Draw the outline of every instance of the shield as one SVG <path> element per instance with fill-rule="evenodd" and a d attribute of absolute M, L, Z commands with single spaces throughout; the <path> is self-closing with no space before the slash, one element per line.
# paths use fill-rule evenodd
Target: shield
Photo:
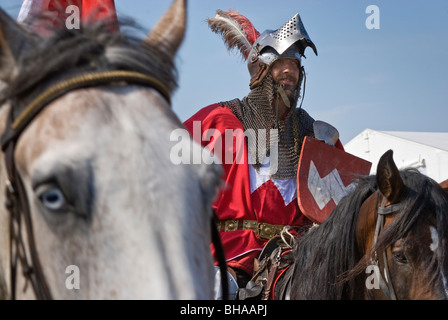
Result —
<path fill-rule="evenodd" d="M 344 196 L 354 189 L 353 180 L 362 175 L 368 175 L 372 164 L 370 162 L 343 151 L 320 140 L 308 137 L 305 137 L 302 147 L 297 173 L 297 197 L 299 206 L 304 215 L 314 222 L 320 224 L 326 219 Z"/>

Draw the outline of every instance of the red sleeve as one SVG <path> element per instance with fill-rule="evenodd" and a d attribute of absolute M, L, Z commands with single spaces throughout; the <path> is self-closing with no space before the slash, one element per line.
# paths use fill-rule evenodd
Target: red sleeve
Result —
<path fill-rule="evenodd" d="M 253 212 L 251 201 L 250 202 L 249 173 L 247 163 L 247 150 L 244 141 L 244 131 L 241 123 L 228 107 L 222 106 L 219 104 L 214 104 L 200 110 L 190 118 L 184 122 L 184 125 L 194 140 L 214 153 L 221 161 L 224 171 L 223 179 L 226 185 L 215 202 L 214 207 L 219 218 L 223 220 L 244 218 L 249 219 L 246 215 Z M 207 134 L 207 130 L 211 133 L 215 132 L 214 137 L 221 140 L 212 138 L 211 141 L 205 140 L 203 136 Z M 232 139 L 230 143 L 226 143 L 226 135 L 230 135 Z M 231 131 L 226 133 L 226 129 Z M 220 132 L 217 135 L 216 130 Z"/>

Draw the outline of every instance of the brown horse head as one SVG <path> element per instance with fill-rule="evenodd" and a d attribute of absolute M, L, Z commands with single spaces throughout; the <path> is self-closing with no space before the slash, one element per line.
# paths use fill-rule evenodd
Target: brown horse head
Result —
<path fill-rule="evenodd" d="M 409 171 L 399 172 L 393 160 L 393 153 L 390 149 L 380 159 L 377 169 L 376 182 L 378 190 L 369 197 L 360 208 L 357 226 L 357 241 L 365 254 L 365 264 L 377 267 L 368 269 L 373 273 L 371 278 L 366 279 L 366 296 L 378 299 L 384 298 L 409 299 L 446 299 L 448 291 L 445 275 L 447 271 L 445 252 L 446 234 L 443 228 L 447 218 L 446 211 L 447 199 L 436 183 L 415 171 Z M 380 223 L 381 215 L 385 216 L 384 221 Z"/>
<path fill-rule="evenodd" d="M 448 289 L 446 276 L 448 272 L 448 259 L 447 255 L 448 231 L 448 197 L 439 184 L 414 169 L 410 169 L 399 171 L 394 163 L 392 150 L 383 155 L 378 164 L 377 174 L 358 179 L 354 190 L 340 201 L 335 209 L 323 223 L 310 231 L 298 241 L 294 249 L 294 266 L 291 283 L 290 294 L 291 299 L 448 299 Z"/>

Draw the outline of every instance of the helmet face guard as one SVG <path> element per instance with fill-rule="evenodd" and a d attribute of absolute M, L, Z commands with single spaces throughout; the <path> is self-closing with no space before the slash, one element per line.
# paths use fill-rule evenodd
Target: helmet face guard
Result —
<path fill-rule="evenodd" d="M 282 54 L 279 54 L 273 47 L 267 46 L 263 48 L 258 56 L 254 55 L 254 59 L 259 59 L 261 62 L 270 66 L 271 65 L 277 60 L 281 58 L 290 58 L 298 60 L 300 63 L 301 59 L 300 48 L 297 43 L 293 43 L 290 47 L 285 50 Z"/>

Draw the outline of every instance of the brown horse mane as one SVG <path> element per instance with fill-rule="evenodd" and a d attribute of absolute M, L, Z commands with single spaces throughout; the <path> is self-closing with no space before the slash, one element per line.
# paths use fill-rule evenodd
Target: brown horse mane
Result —
<path fill-rule="evenodd" d="M 375 175 L 358 178 L 356 189 L 344 198 L 341 201 L 329 217 L 318 228 L 313 228 L 297 242 L 293 252 L 294 258 L 294 272 L 291 292 L 292 298 L 305 299 L 360 299 L 360 292 L 356 292 L 356 288 L 364 285 L 364 281 L 355 276 L 365 270 L 363 255 L 357 247 L 355 233 L 358 214 L 362 203 L 377 190 Z M 440 261 L 431 261 L 429 270 L 434 273 L 434 268 L 442 269 L 447 267 L 448 260 L 444 252 L 446 251 L 445 234 L 448 227 L 448 205 L 447 196 L 436 182 L 414 169 L 407 169 L 399 172 L 408 189 L 403 201 L 403 208 L 400 214 L 387 231 L 379 237 L 377 247 L 382 248 L 387 247 L 399 239 L 405 236 L 422 215 L 424 208 L 430 207 L 434 210 L 439 236 L 439 254 L 435 255 Z"/>
<path fill-rule="evenodd" d="M 5 99 L 27 95 L 50 79 L 57 78 L 61 73 L 66 74 L 83 71 L 106 71 L 119 70 L 136 71 L 155 78 L 166 85 L 171 92 L 177 88 L 177 80 L 178 76 L 173 61 L 167 58 L 167 50 L 161 46 L 155 47 L 148 44 L 141 39 L 135 36 L 139 30 L 144 31 L 131 19 L 123 19 L 120 24 L 122 32 L 111 32 L 110 26 L 106 23 L 97 23 L 93 25 L 71 30 L 64 28 L 54 32 L 51 37 L 43 39 L 37 36 L 36 47 L 22 54 L 18 60 L 16 71 L 10 83 L 2 94 Z"/>

